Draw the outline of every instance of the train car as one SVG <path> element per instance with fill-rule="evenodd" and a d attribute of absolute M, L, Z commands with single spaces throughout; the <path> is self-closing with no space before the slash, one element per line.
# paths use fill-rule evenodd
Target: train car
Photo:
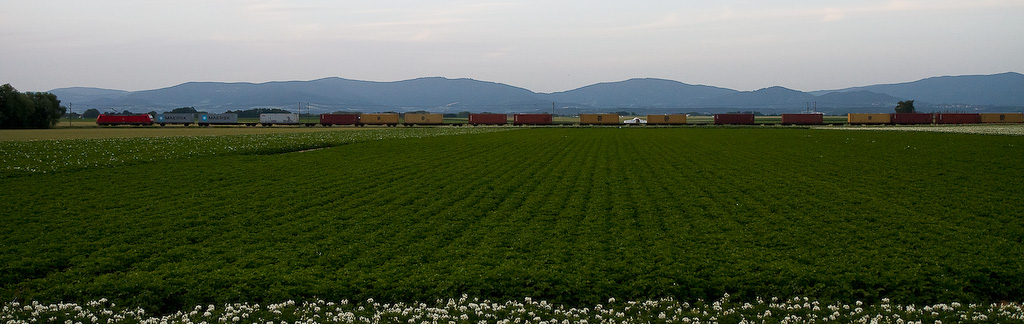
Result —
<path fill-rule="evenodd" d="M 714 124 L 719 125 L 753 125 L 755 122 L 755 118 L 754 114 L 732 114 L 714 114 Z"/>
<path fill-rule="evenodd" d="M 980 119 L 982 123 L 1024 123 L 1024 113 L 980 113 Z"/>
<path fill-rule="evenodd" d="M 322 126 L 329 127 L 333 125 L 352 125 L 357 126 L 360 122 L 360 114 L 320 114 L 320 123 Z"/>
<path fill-rule="evenodd" d="M 926 113 L 893 113 L 890 117 L 890 122 L 893 124 L 911 125 L 914 124 L 932 124 L 934 121 L 934 114 Z"/>
<path fill-rule="evenodd" d="M 360 126 L 365 125 L 385 125 L 391 127 L 397 126 L 399 123 L 399 114 L 395 113 L 376 113 L 374 114 L 363 114 L 360 118 Z"/>
<path fill-rule="evenodd" d="M 468 120 L 468 124 L 475 126 L 482 125 L 506 125 L 508 122 L 507 115 L 503 114 L 496 114 L 470 113 Z"/>
<path fill-rule="evenodd" d="M 524 125 L 553 125 L 553 115 L 549 114 L 513 114 L 513 125 L 517 126 Z"/>
<path fill-rule="evenodd" d="M 683 114 L 667 114 L 663 115 L 647 115 L 647 125 L 682 125 L 687 124 L 687 115 Z"/>
<path fill-rule="evenodd" d="M 614 113 L 607 113 L 603 114 L 579 114 L 579 121 L 580 125 L 616 125 L 620 124 L 619 115 Z"/>
<path fill-rule="evenodd" d="M 887 113 L 848 113 L 848 119 L 847 123 L 852 124 L 889 124 L 891 121 L 891 114 Z"/>
<path fill-rule="evenodd" d="M 264 126 L 283 125 L 296 125 L 300 124 L 299 115 L 294 113 L 265 113 L 260 115 L 260 125 Z"/>
<path fill-rule="evenodd" d="M 975 114 L 963 113 L 938 113 L 934 121 L 938 124 L 965 124 L 980 123 L 981 119 L 980 114 L 974 113 Z"/>
<path fill-rule="evenodd" d="M 155 122 L 161 126 L 165 126 L 168 124 L 180 124 L 186 126 L 188 126 L 195 122 L 195 114 L 189 113 L 165 113 L 163 114 L 158 114 L 156 117 Z"/>
<path fill-rule="evenodd" d="M 426 125 L 443 125 L 443 115 L 438 113 L 406 113 L 404 121 L 405 126 Z"/>
<path fill-rule="evenodd" d="M 823 114 L 781 114 L 781 124 L 794 125 L 817 125 L 824 124 Z"/>
<path fill-rule="evenodd" d="M 147 114 L 133 115 L 112 115 L 100 114 L 96 120 L 97 125 L 104 126 L 130 125 L 139 126 L 144 125 L 148 126 L 154 124 L 154 120 L 152 116 Z"/>
<path fill-rule="evenodd" d="M 233 113 L 211 114 L 205 113 L 203 114 L 199 114 L 197 119 L 197 124 L 204 127 L 212 125 L 237 125 L 256 126 L 258 123 L 239 123 L 237 114 Z"/>

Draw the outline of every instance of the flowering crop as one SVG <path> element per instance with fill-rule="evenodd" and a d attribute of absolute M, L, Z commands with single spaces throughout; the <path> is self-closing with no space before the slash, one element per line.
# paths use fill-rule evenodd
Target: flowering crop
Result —
<path fill-rule="evenodd" d="M 458 299 L 439 299 L 432 303 L 380 303 L 370 299 L 361 302 L 316 300 L 297 302 L 292 300 L 266 305 L 247 303 L 197 306 L 162 316 L 149 314 L 143 310 L 118 307 L 104 299 L 88 303 L 84 306 L 71 303 L 50 304 L 9 302 L 3 306 L 0 319 L 9 324 L 52 323 L 131 323 L 162 324 L 215 323 L 299 324 L 304 323 L 405 323 L 414 324 L 455 323 L 541 324 L 656 323 L 750 323 L 897 323 L 901 324 L 930 323 L 1024 323 L 1024 309 L 1017 303 L 975 305 L 956 303 L 920 306 L 895 304 L 883 299 L 880 303 L 866 304 L 859 301 L 852 304 L 824 303 L 804 297 L 765 300 L 760 298 L 751 302 L 733 302 L 727 294 L 722 298 L 711 302 L 702 301 L 682 302 L 670 298 L 642 301 L 617 301 L 612 297 L 607 303 L 584 307 L 569 307 L 528 298 L 498 302 L 463 296 Z"/>
<path fill-rule="evenodd" d="M 966 125 L 918 125 L 896 126 L 841 126 L 835 127 L 831 126 L 815 127 L 819 129 L 863 130 L 903 131 L 928 132 L 956 133 L 967 134 L 1011 135 L 1014 136 L 1024 136 L 1024 124 L 968 124 Z"/>

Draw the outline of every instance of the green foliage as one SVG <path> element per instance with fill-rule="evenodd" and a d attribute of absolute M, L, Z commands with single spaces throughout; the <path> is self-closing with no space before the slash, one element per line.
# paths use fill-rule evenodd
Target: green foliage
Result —
<path fill-rule="evenodd" d="M 1019 208 L 1024 137 L 750 128 L 569 129 L 551 128 L 447 136 L 358 141 L 321 150 L 280 154 L 254 149 L 256 155 L 227 152 L 43 174 L 37 173 L 0 179 L 0 187 L 12 188 L 0 206 L 0 300 L 87 301 L 106 297 L 122 305 L 170 313 L 199 305 L 247 302 L 266 304 L 291 299 L 428 301 L 465 294 L 493 300 L 542 299 L 570 306 L 601 304 L 610 297 L 633 300 L 718 298 L 729 292 L 737 301 L 752 301 L 758 296 L 808 296 L 823 302 L 890 299 L 901 304 L 1024 300 L 1024 209 Z M 219 143 L 216 137 L 193 139 Z"/>
<path fill-rule="evenodd" d="M 34 110 L 30 118 L 29 126 L 35 128 L 51 128 L 56 124 L 66 111 L 65 107 L 60 106 L 60 102 L 54 94 L 41 92 L 27 94 L 33 101 Z"/>
<path fill-rule="evenodd" d="M 9 84 L 0 85 L 0 128 L 22 128 L 29 124 L 30 118 L 33 112 L 32 100 L 28 96 L 19 92 Z"/>
<path fill-rule="evenodd" d="M 170 111 L 170 113 L 198 113 L 198 111 L 193 107 L 179 107 L 181 108 L 176 108 Z"/>
<path fill-rule="evenodd" d="M 65 112 L 66 108 L 60 106 L 60 102 L 55 95 L 48 93 L 20 93 L 9 84 L 0 85 L 0 128 L 48 128 L 53 127 Z"/>
<path fill-rule="evenodd" d="M 83 118 L 89 119 L 93 119 L 97 118 L 100 114 L 99 110 L 98 110 L 94 108 L 90 108 L 85 111 L 82 115 Z"/>
<path fill-rule="evenodd" d="M 914 113 L 916 112 L 916 108 L 914 106 L 914 100 L 908 100 L 906 101 L 899 101 L 896 106 L 895 108 L 895 112 L 898 113 Z"/>

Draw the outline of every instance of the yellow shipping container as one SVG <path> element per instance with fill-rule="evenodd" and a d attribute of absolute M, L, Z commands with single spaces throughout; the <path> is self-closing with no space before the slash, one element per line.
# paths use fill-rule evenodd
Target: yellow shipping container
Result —
<path fill-rule="evenodd" d="M 652 125 L 672 125 L 687 124 L 687 115 L 683 114 L 673 114 L 671 115 L 647 115 L 647 124 Z"/>
<path fill-rule="evenodd" d="M 981 113 L 980 115 L 982 123 L 1024 123 L 1024 113 Z"/>
<path fill-rule="evenodd" d="M 399 122 L 399 114 L 395 113 L 378 113 L 376 114 L 362 114 L 360 117 L 360 123 L 370 125 L 397 125 Z"/>
<path fill-rule="evenodd" d="M 887 124 L 891 122 L 891 115 L 887 113 L 849 113 L 848 116 L 848 124 Z"/>
<path fill-rule="evenodd" d="M 617 114 L 611 113 L 613 114 L 580 114 L 580 125 L 597 124 L 620 124 L 619 117 Z"/>
<path fill-rule="evenodd" d="M 405 116 L 405 125 L 409 126 L 414 125 L 438 125 L 443 123 L 443 115 L 436 113 L 406 113 Z"/>

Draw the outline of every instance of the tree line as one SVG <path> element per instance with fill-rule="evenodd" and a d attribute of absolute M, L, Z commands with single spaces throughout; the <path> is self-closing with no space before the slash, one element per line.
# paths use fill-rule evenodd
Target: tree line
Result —
<path fill-rule="evenodd" d="M 44 92 L 31 92 L 21 93 L 9 84 L 5 84 L 0 87 L 0 128 L 52 128 L 66 112 L 66 107 L 61 106 L 55 94 Z"/>

